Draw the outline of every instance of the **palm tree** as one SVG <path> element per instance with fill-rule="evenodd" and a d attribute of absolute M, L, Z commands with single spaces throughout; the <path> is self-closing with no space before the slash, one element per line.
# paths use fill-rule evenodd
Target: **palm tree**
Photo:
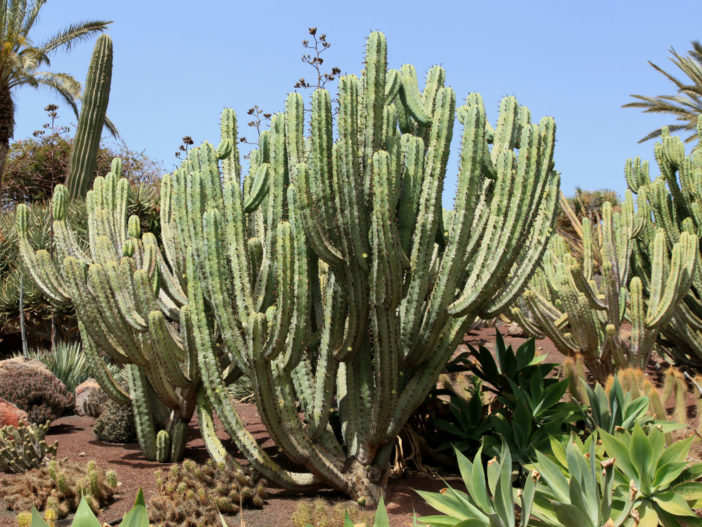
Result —
<path fill-rule="evenodd" d="M 668 127 L 671 132 L 686 130 L 693 131 L 684 141 L 689 142 L 697 138 L 697 117 L 702 114 L 702 44 L 698 41 L 692 41 L 692 50 L 688 51 L 688 56 L 681 56 L 673 48 L 669 49 L 672 56 L 670 60 L 688 77 L 682 81 L 665 71 L 655 64 L 649 61 L 650 65 L 676 85 L 677 89 L 677 95 L 662 95 L 653 97 L 638 95 L 632 95 L 637 101 L 626 104 L 622 107 L 644 108 L 644 113 L 663 113 L 675 115 L 676 120 L 684 124 L 673 124 Z M 662 132 L 658 129 L 653 131 L 641 139 L 638 143 L 660 136 Z"/>
<path fill-rule="evenodd" d="M 59 95 L 72 109 L 78 115 L 77 103 L 80 99 L 81 84 L 69 74 L 39 71 L 41 66 L 50 66 L 50 55 L 59 49 L 70 50 L 73 44 L 105 30 L 110 21 L 86 21 L 70 25 L 36 47 L 32 42 L 29 35 L 46 0 L 0 0 L 0 182 L 2 177 L 10 142 L 14 132 L 14 112 L 13 89 L 23 86 L 37 88 L 41 86 L 47 87 Z M 111 123 L 108 127 L 114 133 Z"/>

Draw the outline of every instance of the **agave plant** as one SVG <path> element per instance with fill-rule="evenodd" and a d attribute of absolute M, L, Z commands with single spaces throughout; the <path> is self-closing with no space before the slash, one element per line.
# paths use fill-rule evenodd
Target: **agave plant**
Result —
<path fill-rule="evenodd" d="M 467 491 L 463 492 L 449 487 L 438 493 L 417 491 L 422 498 L 435 509 L 444 514 L 421 517 L 419 521 L 432 527 L 452 526 L 457 527 L 528 527 L 535 490 L 535 480 L 528 478 L 524 488 L 519 492 L 512 487 L 512 460 L 508 446 L 503 442 L 499 458 L 494 458 L 488 462 L 486 470 L 481 463 L 482 448 L 478 450 L 472 463 L 460 451 L 456 450 L 456 455 L 460 472 Z M 515 502 L 520 503 L 520 515 L 515 513 Z"/>
<path fill-rule="evenodd" d="M 686 460 L 693 438 L 691 437 L 666 446 L 664 432 L 658 428 L 651 429 L 647 434 L 639 425 L 635 425 L 632 432 L 622 431 L 615 434 L 600 432 L 606 454 L 615 459 L 614 500 L 621 502 L 633 501 L 634 517 L 638 518 L 637 523 L 640 527 L 662 525 L 666 527 L 679 527 L 681 518 L 687 527 L 702 526 L 702 519 L 698 518 L 692 508 L 702 497 L 702 483 L 697 481 L 702 474 L 702 463 L 691 463 Z"/>

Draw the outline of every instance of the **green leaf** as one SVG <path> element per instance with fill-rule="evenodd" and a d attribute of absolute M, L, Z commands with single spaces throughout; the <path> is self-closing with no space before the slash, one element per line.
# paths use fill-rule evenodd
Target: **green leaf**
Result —
<path fill-rule="evenodd" d="M 354 525 L 352 520 L 350 517 L 347 509 L 345 509 L 345 514 L 344 523 L 343 527 L 354 527 Z"/>
<path fill-rule="evenodd" d="M 615 464 L 622 472 L 628 480 L 638 480 L 638 475 L 636 470 L 633 465 L 629 455 L 629 450 L 623 442 L 619 438 L 601 430 L 600 435 L 606 451 L 609 456 L 615 458 Z M 621 434 L 625 436 L 627 434 Z"/>
<path fill-rule="evenodd" d="M 640 516 L 640 520 L 637 527 L 658 527 L 659 522 L 659 518 L 657 513 L 654 508 L 646 504 L 644 504 L 641 509 L 639 509 Z"/>
<path fill-rule="evenodd" d="M 383 497 L 381 496 L 376 512 L 374 522 L 374 527 L 389 527 L 389 520 L 387 512 L 385 506 Z"/>
<path fill-rule="evenodd" d="M 49 527 L 48 523 L 44 521 L 44 520 L 41 515 L 36 509 L 33 505 L 32 507 L 32 520 L 31 527 Z"/>
<path fill-rule="evenodd" d="M 74 527 L 101 527 L 101 525 L 93 513 L 84 496 L 82 496 L 72 524 Z"/>
<path fill-rule="evenodd" d="M 134 505 L 130 511 L 125 516 L 123 520 L 120 524 L 120 527 L 148 527 L 149 525 L 148 515 L 142 490 L 140 488 L 137 494 Z"/>
<path fill-rule="evenodd" d="M 676 516 L 695 516 L 695 514 L 686 501 L 682 496 L 671 490 L 669 491 L 657 493 L 653 498 L 653 501 L 665 511 Z"/>
<path fill-rule="evenodd" d="M 582 527 L 591 526 L 592 522 L 579 509 L 572 505 L 567 503 L 551 502 L 553 503 L 553 507 L 557 517 L 564 527 Z"/>

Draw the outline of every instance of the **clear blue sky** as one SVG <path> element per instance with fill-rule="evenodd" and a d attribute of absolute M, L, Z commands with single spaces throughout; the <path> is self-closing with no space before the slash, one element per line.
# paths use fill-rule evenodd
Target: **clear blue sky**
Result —
<path fill-rule="evenodd" d="M 241 134 L 253 139 L 256 132 L 246 128 L 246 109 L 256 104 L 270 111 L 279 111 L 298 77 L 312 77 L 312 69 L 300 61 L 302 39 L 313 24 L 326 34 L 332 46 L 323 56 L 330 65 L 338 65 L 344 73 L 360 73 L 365 38 L 371 30 L 382 30 L 387 35 L 390 67 L 413 62 L 421 76 L 437 62 L 447 69 L 447 81 L 461 99 L 474 90 L 483 95 L 491 122 L 495 123 L 500 98 L 512 94 L 531 109 L 533 118 L 551 114 L 557 122 L 556 168 L 562 173 L 562 189 L 569 195 L 577 185 L 586 189 L 609 188 L 624 193 L 623 167 L 626 158 L 638 155 L 653 161 L 652 142 L 637 145 L 638 138 L 671 120 L 622 107 L 632 93 L 651 95 L 671 93 L 673 86 L 647 64 L 648 59 L 673 72 L 668 51 L 671 46 L 682 53 L 690 49 L 690 41 L 702 38 L 702 2 L 604 1 L 573 2 L 517 1 L 488 2 L 462 1 L 385 2 L 381 0 L 336 2 L 204 1 L 123 0 L 119 1 L 75 0 L 49 0 L 33 36 L 38 41 L 70 23 L 90 19 L 114 20 L 109 30 L 114 41 L 115 63 L 108 112 L 131 150 L 144 151 L 171 171 L 177 162 L 173 155 L 185 134 L 199 141 L 218 141 L 218 116 L 223 107 L 233 107 L 239 116 Z M 58 100 L 47 91 L 25 88 L 16 92 L 16 138 L 27 137 L 46 120 L 43 107 Z M 70 54 L 56 54 L 52 61 L 51 70 L 69 72 L 83 83 L 93 45 L 93 41 L 79 44 Z M 69 108 L 61 106 L 62 123 L 75 122 Z M 451 206 L 454 186 L 449 182 L 444 206 Z M 455 175 L 457 159 L 450 162 L 449 173 Z"/>

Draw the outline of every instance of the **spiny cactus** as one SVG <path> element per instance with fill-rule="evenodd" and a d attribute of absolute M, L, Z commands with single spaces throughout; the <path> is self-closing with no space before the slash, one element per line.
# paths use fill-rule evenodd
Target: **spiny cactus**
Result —
<path fill-rule="evenodd" d="M 651 182 L 648 163 L 639 159 L 628 160 L 625 169 L 627 183 L 632 192 L 640 194 L 639 200 L 646 199 L 652 211 L 652 225 L 643 231 L 636 246 L 632 263 L 635 273 L 643 275 L 648 274 L 655 256 L 651 249 L 651 241 L 658 229 L 663 229 L 668 246 L 672 247 L 686 232 L 698 238 L 702 237 L 702 148 L 695 148 L 689 156 L 685 156 L 685 148 L 679 137 L 671 136 L 667 128 L 662 128 L 661 141 L 654 146 L 655 156 L 661 175 Z M 698 264 L 692 278 L 692 285 L 682 301 L 678 303 L 678 309 L 662 332 L 661 341 L 666 351 L 680 364 L 702 368 L 702 271 Z M 652 287 L 645 279 L 642 284 L 646 290 Z M 702 116 L 698 121 L 698 128 L 702 133 Z"/>
<path fill-rule="evenodd" d="M 83 197 L 90 187 L 91 178 L 95 170 L 96 163 L 110 92 L 113 56 L 112 41 L 108 35 L 103 34 L 97 40 L 92 56 L 86 80 L 77 130 L 72 148 L 66 185 L 71 199 Z"/>
<path fill-rule="evenodd" d="M 18 476 L 0 481 L 0 496 L 5 502 L 10 510 L 19 511 L 29 510 L 33 506 L 40 510 L 44 511 L 50 508 L 56 513 L 58 519 L 63 518 L 77 509 L 82 495 L 94 512 L 112 501 L 118 488 L 118 484 L 115 473 L 111 471 L 106 472 L 99 468 L 93 460 L 84 465 L 64 460 L 53 460 L 47 465 L 33 469 Z"/>
<path fill-rule="evenodd" d="M 180 465 L 174 465 L 168 470 L 155 473 L 159 492 L 149 501 L 149 517 L 152 524 L 161 527 L 220 525 L 219 513 L 232 514 L 239 512 L 241 506 L 262 507 L 266 497 L 265 482 L 250 471 L 243 468 L 230 459 L 225 462 L 215 463 L 211 460 L 203 464 L 197 464 L 191 460 L 186 460 Z"/>
<path fill-rule="evenodd" d="M 372 526 L 374 521 L 375 510 L 363 509 L 353 505 L 350 508 L 343 503 L 338 503 L 332 506 L 323 499 L 315 500 L 300 500 L 297 505 L 292 515 L 292 527 L 332 527 L 344 525 L 344 521 L 347 514 L 351 520 L 353 526 Z"/>
<path fill-rule="evenodd" d="M 181 167 L 163 180 L 173 197 L 175 244 L 165 249 L 186 259 L 189 304 L 207 401 L 199 406 L 204 437 L 213 457 L 220 460 L 224 450 L 210 429 L 210 407 L 214 409 L 236 444 L 263 476 L 290 489 L 328 484 L 369 505 L 376 503 L 388 475 L 393 439 L 436 382 L 442 368 L 477 315 L 494 318 L 518 295 L 540 259 L 552 229 L 558 196 L 558 177 L 553 169 L 554 121 L 548 117 L 532 125 L 529 111 L 510 96 L 502 100 L 496 129 L 488 124 L 481 96 L 472 93 L 458 109 L 442 68 L 432 67 L 420 92 L 413 67 L 406 65 L 399 71 L 388 71 L 385 36 L 375 31 L 367 40 L 365 67 L 360 78 L 351 74 L 339 80 L 339 113 L 334 127 L 330 93 L 321 89 L 313 93 L 311 109 L 305 112 L 300 94 L 288 95 L 285 112 L 275 115 L 252 155 L 248 176 L 242 182 L 234 111 L 222 112 L 220 148 L 207 143 L 193 149 Z M 243 372 L 252 380 L 259 412 L 276 445 L 304 472 L 291 472 L 272 460 L 245 429 L 225 386 Z M 456 115 L 464 127 L 455 206 L 444 222 L 441 199 Z M 328 416 L 337 407 L 341 430 L 334 430 Z M 310 136 L 305 138 L 304 115 L 310 115 Z"/>
<path fill-rule="evenodd" d="M 114 443 L 126 443 L 133 442 L 136 437 L 136 430 L 133 409 L 130 404 L 123 405 L 111 400 L 110 400 L 102 406 L 102 410 L 93 427 L 93 431 L 99 440 Z"/>
<path fill-rule="evenodd" d="M 48 422 L 44 424 L 28 425 L 21 423 L 16 427 L 8 426 L 0 428 L 0 472 L 18 473 L 23 472 L 40 465 L 49 459 L 55 456 L 58 446 L 58 440 L 52 446 L 48 446 L 44 438 L 49 426 Z"/>
<path fill-rule="evenodd" d="M 570 253 L 564 239 L 559 236 L 554 237 L 539 269 L 522 297 L 511 310 L 512 317 L 528 332 L 537 337 L 548 336 L 564 355 L 580 355 L 591 373 L 603 384 L 615 370 L 629 366 L 644 368 L 654 347 L 658 334 L 673 316 L 680 301 L 689 289 L 697 262 L 698 243 L 695 236 L 684 232 L 672 247 L 669 256 L 664 231 L 659 229 L 651 241 L 652 267 L 647 275 L 630 276 L 630 260 L 635 237 L 645 229 L 649 213 L 644 196 L 639 199 L 639 210 L 635 213 L 632 193 L 627 191 L 620 213 L 613 213 L 610 202 L 602 207 L 602 222 L 593 229 L 588 219 L 582 223 L 583 257 L 580 261 Z M 602 255 L 601 266 L 593 256 L 596 252 Z M 651 286 L 644 290 L 644 281 Z M 631 323 L 630 332 L 624 323 Z"/>
<path fill-rule="evenodd" d="M 139 219 L 135 216 L 127 217 L 127 203 L 130 190 L 127 180 L 120 177 L 121 163 L 115 158 L 108 176 L 96 178 L 86 197 L 88 221 L 88 247 L 84 248 L 77 242 L 75 233 L 66 221 L 67 189 L 60 184 L 56 187 L 52 203 L 56 244 L 56 257 L 43 250 L 34 251 L 27 238 L 27 207 L 21 204 L 17 210 L 17 225 L 21 255 L 29 272 L 44 293 L 55 302 L 74 305 L 85 352 L 93 375 L 109 397 L 121 404 L 132 402 L 138 439 L 147 459 L 157 459 L 157 432 L 163 428 L 169 436 L 169 453 L 160 452 L 160 459 L 173 461 L 181 458 L 187 436 L 187 425 L 194 411 L 200 386 L 200 378 L 191 338 L 191 323 L 177 260 L 169 265 L 159 250 L 155 236 L 150 233 L 141 234 Z M 116 364 L 125 364 L 129 388 L 128 392 L 114 380 L 100 350 Z M 162 219 L 165 224 L 170 221 L 166 206 Z M 167 230 L 163 234 L 166 247 L 169 243 Z"/>

